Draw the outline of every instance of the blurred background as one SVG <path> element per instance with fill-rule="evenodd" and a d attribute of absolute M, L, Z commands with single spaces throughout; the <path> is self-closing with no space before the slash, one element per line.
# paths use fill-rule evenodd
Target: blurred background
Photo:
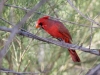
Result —
<path fill-rule="evenodd" d="M 77 50 L 77 52 L 81 60 L 81 66 L 79 66 L 75 65 L 71 59 L 68 52 L 66 48 L 64 48 L 57 46 L 53 44 L 49 44 L 44 42 L 32 39 L 22 36 L 17 35 L 16 37 L 11 44 L 9 48 L 9 51 L 6 56 L 3 60 L 3 67 L 9 69 L 19 72 L 30 72 L 39 73 L 37 74 L 32 74 L 35 75 L 85 75 L 88 71 L 88 70 L 92 68 L 96 65 L 99 64 L 100 60 L 99 56 L 91 54 L 81 51 Z M 100 26 L 93 24 L 89 21 L 84 18 L 71 7 L 67 1 L 68 0 L 50 0 L 40 8 L 39 9 L 39 10 L 27 20 L 25 24 L 22 28 L 28 31 L 41 37 L 48 38 L 52 37 L 43 30 L 42 29 L 37 32 L 37 30 L 35 27 L 35 26 L 37 19 L 45 15 L 49 15 L 53 17 L 58 19 L 59 18 L 62 23 L 66 26 L 71 34 L 73 40 L 72 43 L 77 45 L 81 45 L 84 47 L 92 49 L 100 49 Z M 17 6 L 19 7 L 15 8 L 12 6 L 5 6 L 2 14 L 1 14 L 4 19 L 15 25 L 16 23 L 20 21 L 27 12 L 24 10 L 23 9 L 29 9 L 33 8 L 40 0 L 9 0 L 5 3 L 8 5 L 12 5 Z M 100 19 L 100 0 L 73 0 L 73 4 L 86 16 L 93 19 L 94 20 L 99 23 Z M 0 48 L 2 48 L 4 44 L 10 33 L 2 31 L 0 31 Z M 0 26 L 5 26 L 9 28 L 13 27 L 12 26 L 2 20 L 0 20 Z M 2 73 L 2 71 L 0 75 L 13 75 L 15 74 Z M 22 9 L 21 9 L 19 8 L 24 8 Z"/>

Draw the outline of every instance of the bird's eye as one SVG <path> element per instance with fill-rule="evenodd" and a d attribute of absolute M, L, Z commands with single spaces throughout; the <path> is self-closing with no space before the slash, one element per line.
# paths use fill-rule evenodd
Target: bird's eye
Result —
<path fill-rule="evenodd" d="M 44 24 L 40 22 L 39 25 L 42 26 Z"/>

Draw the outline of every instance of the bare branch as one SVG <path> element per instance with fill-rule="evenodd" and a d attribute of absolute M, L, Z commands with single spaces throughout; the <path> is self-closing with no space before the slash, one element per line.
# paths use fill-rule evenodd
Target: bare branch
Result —
<path fill-rule="evenodd" d="M 72 24 L 85 27 L 89 27 L 91 26 L 85 24 L 81 24 L 74 22 L 70 21 L 61 19 L 59 18 L 55 18 L 52 16 L 49 15 L 47 15 L 51 17 L 51 18 L 61 21 Z M 28 10 L 29 12 L 29 9 L 18 6 L 5 4 L 5 6 L 7 6 L 15 8 L 21 9 L 27 12 Z M 39 12 L 35 11 L 35 13 L 45 15 L 46 15 L 48 14 L 46 14 Z M 100 27 L 93 26 L 93 27 L 90 28 L 100 28 Z"/>
<path fill-rule="evenodd" d="M 0 3 L 0 16 L 1 16 L 4 6 L 4 5 L 7 0 L 1 0 Z M 2 60 L 2 59 L 0 59 L 1 63 L 0 61 L 0 66 L 1 68 Z"/>
<path fill-rule="evenodd" d="M 96 66 L 90 70 L 88 72 L 86 75 L 100 75 L 100 64 Z"/>
<path fill-rule="evenodd" d="M 1 20 L 11 25 L 14 25 L 4 19 L 0 17 Z"/>
<path fill-rule="evenodd" d="M 43 38 L 37 36 L 27 31 L 22 29 L 22 30 L 17 33 L 20 35 L 21 35 L 34 39 L 48 43 L 54 44 L 59 46 L 72 49 L 76 50 L 80 50 L 88 53 L 94 54 L 100 56 L 100 49 L 91 49 L 80 46 L 76 45 L 63 42 L 60 42 L 55 40 Z M 12 29 L 4 27 L 0 27 L 0 30 L 10 32 L 12 31 Z"/>
<path fill-rule="evenodd" d="M 25 11 L 29 11 L 30 9 L 25 8 L 18 6 L 6 4 L 4 5 L 7 6 L 15 8 L 21 9 Z"/>
<path fill-rule="evenodd" d="M 100 24 L 96 22 L 92 19 L 88 17 L 87 17 L 79 10 L 75 7 L 71 0 L 67 0 L 67 1 L 74 10 L 76 10 L 76 12 L 77 12 L 83 17 L 89 21 L 95 24 L 100 26 Z"/>
<path fill-rule="evenodd" d="M 9 49 L 10 44 L 15 36 L 16 36 L 16 32 L 17 34 L 19 30 L 19 28 L 21 28 L 24 23 L 25 25 L 26 20 L 40 7 L 48 0 L 41 0 L 39 3 L 34 6 L 34 8 L 33 8 L 27 12 L 27 13 L 22 19 L 22 20 L 13 27 L 12 30 L 11 34 L 6 42 L 5 41 L 4 47 L 0 52 L 0 63 L 1 63 L 3 58 L 6 54 L 8 51 L 8 47 Z"/>
<path fill-rule="evenodd" d="M 41 72 L 41 73 L 37 72 L 39 73 L 31 72 L 18 72 L 11 70 L 3 68 L 2 69 L 1 67 L 0 72 L 8 73 L 12 73 L 18 75 L 23 75 L 24 73 L 24 75 L 28 74 L 29 75 L 29 74 L 34 75 L 32 74 L 38 75 L 42 73 L 44 73 L 46 72 Z"/>
<path fill-rule="evenodd" d="M 1 0 L 0 3 L 0 16 L 1 16 L 4 6 L 4 5 L 7 0 Z"/>
<path fill-rule="evenodd" d="M 90 33 L 90 41 L 89 48 L 91 48 L 92 41 L 93 37 L 93 28 L 92 29 L 91 27 L 93 27 L 93 23 L 92 24 L 91 22 Z M 93 19 L 94 21 L 100 14 L 100 13 Z"/>

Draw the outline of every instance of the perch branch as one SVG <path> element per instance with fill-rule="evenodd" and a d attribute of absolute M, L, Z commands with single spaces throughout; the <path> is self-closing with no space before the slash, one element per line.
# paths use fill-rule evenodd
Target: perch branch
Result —
<path fill-rule="evenodd" d="M 80 46 L 76 45 L 63 42 L 62 42 L 55 40 L 44 38 L 38 37 L 38 36 L 31 33 L 25 30 L 21 29 L 22 30 L 19 30 L 18 34 L 23 36 L 27 36 L 26 37 L 34 39 L 48 43 L 57 45 L 63 47 L 72 49 L 77 50 L 83 51 L 89 53 L 94 54 L 100 56 L 100 49 L 91 49 Z M 0 30 L 8 32 L 12 32 L 12 29 L 10 28 L 4 27 L 0 27 Z"/>

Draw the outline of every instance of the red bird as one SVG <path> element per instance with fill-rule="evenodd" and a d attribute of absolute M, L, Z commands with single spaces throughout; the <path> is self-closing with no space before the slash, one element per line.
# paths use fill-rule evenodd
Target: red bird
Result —
<path fill-rule="evenodd" d="M 59 39 L 57 40 L 62 40 L 66 42 L 66 43 L 70 43 L 71 45 L 71 40 L 72 40 L 71 36 L 67 28 L 60 22 L 56 20 L 50 19 L 50 17 L 49 16 L 45 16 L 43 17 L 38 19 L 36 26 L 36 28 L 41 28 L 45 30 L 47 32 L 52 36 L 55 38 Z M 80 58 L 78 56 L 75 50 L 69 49 L 68 50 L 71 56 L 73 61 L 76 62 L 80 62 Z"/>

